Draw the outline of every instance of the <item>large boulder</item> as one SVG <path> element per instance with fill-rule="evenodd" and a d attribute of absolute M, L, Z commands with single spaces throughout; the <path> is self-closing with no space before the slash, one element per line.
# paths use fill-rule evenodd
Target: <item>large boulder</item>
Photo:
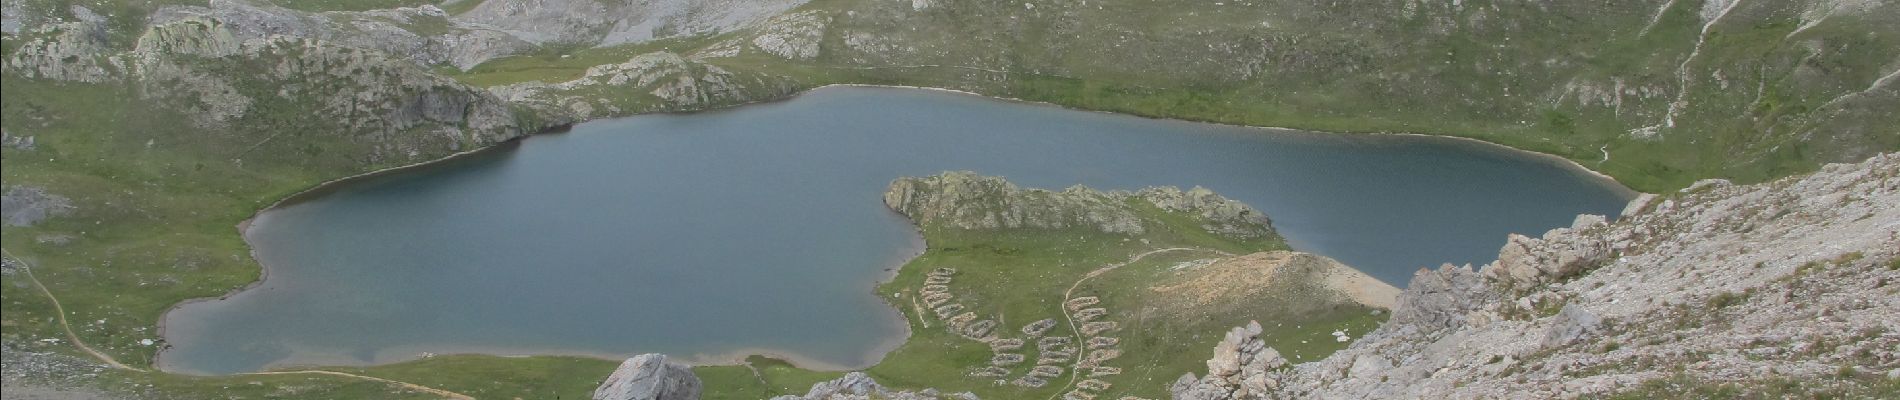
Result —
<path fill-rule="evenodd" d="M 1567 345 L 1597 335 L 1602 331 L 1604 323 L 1600 317 L 1575 304 L 1569 304 L 1564 306 L 1552 322 L 1551 326 L 1546 330 L 1546 334 L 1542 341 L 1542 347 L 1549 348 Z"/>
<path fill-rule="evenodd" d="M 1531 283 L 1547 282 L 1567 278 L 1604 263 L 1611 255 L 1610 245 L 1601 237 L 1581 234 L 1584 230 L 1604 224 L 1603 219 L 1597 215 L 1578 219 L 1572 228 L 1558 228 L 1545 233 L 1541 239 L 1513 234 L 1508 236 L 1507 243 L 1500 251 L 1499 257 L 1494 265 L 1486 269 L 1486 274 L 1497 280 Z"/>
<path fill-rule="evenodd" d="M 699 398 L 702 388 L 700 380 L 693 374 L 688 366 L 668 361 L 665 355 L 657 354 L 644 354 L 626 359 L 595 391 L 592 398 L 596 400 L 694 400 Z"/>
<path fill-rule="evenodd" d="M 772 398 L 772 400 L 850 400 L 871 399 L 894 400 L 978 400 L 974 394 L 967 392 L 944 394 L 935 389 L 926 389 L 919 391 L 895 390 L 884 387 L 863 372 L 851 372 L 840 378 L 814 384 L 805 395 L 784 395 Z"/>

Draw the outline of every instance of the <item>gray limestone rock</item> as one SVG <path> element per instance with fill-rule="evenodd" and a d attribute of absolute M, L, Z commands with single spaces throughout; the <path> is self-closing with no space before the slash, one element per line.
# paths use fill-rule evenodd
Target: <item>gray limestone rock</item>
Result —
<path fill-rule="evenodd" d="M 626 360 L 593 392 L 592 400 L 697 400 L 701 392 L 701 382 L 688 366 L 668 361 L 666 356 L 659 354 L 643 354 Z"/>
<path fill-rule="evenodd" d="M 490 27 L 532 43 L 566 43 L 600 46 L 643 42 L 664 38 L 714 34 L 732 31 L 758 23 L 806 2 L 806 0 L 658 0 L 634 2 L 615 2 L 592 0 L 485 0 L 470 10 L 454 17 L 458 22 Z"/>
<path fill-rule="evenodd" d="M 1564 346 L 1601 333 L 1604 324 L 1600 317 L 1575 304 L 1566 304 L 1554 318 L 1541 342 L 1541 346 L 1546 348 Z"/>
<path fill-rule="evenodd" d="M 195 18 L 218 20 L 241 41 L 268 39 L 277 36 L 322 40 L 350 47 L 370 49 L 405 58 L 423 66 L 447 64 L 464 70 L 493 58 L 527 52 L 534 49 L 534 44 L 488 26 L 454 21 L 442 10 L 434 5 L 351 12 L 304 12 L 263 3 L 235 0 L 212 0 L 204 6 L 170 6 L 162 8 L 153 14 L 150 24 L 158 25 Z"/>
<path fill-rule="evenodd" d="M 806 60 L 814 58 L 818 55 L 820 42 L 823 37 L 828 18 L 821 13 L 813 12 L 802 12 L 782 15 L 771 19 L 759 27 L 759 31 L 751 43 L 760 50 L 782 58 L 794 60 Z"/>
<path fill-rule="evenodd" d="M 31 226 L 46 219 L 70 214 L 74 208 L 70 199 L 46 191 L 43 187 L 20 185 L 7 187 L 0 196 L 0 219 L 5 225 L 18 227 Z"/>

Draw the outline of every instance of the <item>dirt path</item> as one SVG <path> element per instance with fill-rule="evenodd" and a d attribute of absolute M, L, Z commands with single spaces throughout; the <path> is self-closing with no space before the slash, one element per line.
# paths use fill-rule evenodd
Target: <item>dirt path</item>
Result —
<path fill-rule="evenodd" d="M 460 400 L 474 400 L 474 397 L 454 392 L 401 381 L 334 371 L 318 370 L 299 370 L 297 371 L 280 371 L 247 373 L 239 375 L 285 375 L 308 374 L 328 375 L 366 380 L 383 383 L 398 387 L 437 395 L 444 398 Z"/>
<path fill-rule="evenodd" d="M 1232 256 L 1232 254 L 1217 250 L 1201 248 L 1179 247 L 1153 250 L 1138 254 L 1120 263 L 1107 265 L 1087 273 L 1072 284 L 1064 293 L 1063 299 L 1059 304 L 1060 311 L 1069 325 L 1071 334 L 1078 346 L 1083 342 L 1080 331 L 1067 307 L 1068 302 L 1072 299 L 1073 291 L 1077 289 L 1083 282 L 1129 264 L 1135 263 L 1148 256 L 1166 252 L 1196 250 L 1213 252 L 1223 257 Z M 1070 381 L 1048 399 L 1052 400 L 1058 397 L 1065 391 L 1074 386 L 1079 379 L 1079 372 L 1071 364 L 1070 372 Z M 1076 357 L 1076 363 L 1080 362 L 1082 357 Z"/>
<path fill-rule="evenodd" d="M 16 256 L 0 247 L 0 255 L 18 262 L 21 269 L 29 280 L 52 304 L 56 313 L 56 320 L 70 341 L 79 349 L 112 368 L 140 372 L 152 372 L 152 371 L 123 364 L 112 357 L 96 350 L 79 338 L 68 322 L 62 305 L 54 294 L 32 274 L 32 266 L 24 259 Z M 473 400 L 473 397 L 450 391 L 400 381 L 333 371 L 311 370 L 299 371 L 259 372 L 239 375 L 277 375 L 300 374 L 319 374 L 352 378 L 378 382 L 458 400 Z"/>
<path fill-rule="evenodd" d="M 20 268 L 33 284 L 51 303 L 55 309 L 57 322 L 73 344 L 79 349 L 111 367 L 117 369 L 143 372 L 145 370 L 127 365 L 119 362 L 110 356 L 94 349 L 81 340 L 70 326 L 68 322 L 62 305 L 50 290 L 34 276 L 30 263 L 24 259 L 15 256 L 3 248 L 0 248 L 0 254 L 19 263 Z"/>

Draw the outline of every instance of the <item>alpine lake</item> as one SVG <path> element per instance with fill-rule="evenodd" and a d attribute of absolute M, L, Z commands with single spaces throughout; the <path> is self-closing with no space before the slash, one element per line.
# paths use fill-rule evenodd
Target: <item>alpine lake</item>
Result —
<path fill-rule="evenodd" d="M 267 271 L 264 282 L 223 299 L 186 303 L 166 315 L 162 368 L 183 373 L 226 374 L 293 365 L 368 365 L 413 359 L 427 354 L 570 355 L 616 357 L 655 351 L 706 363 L 771 353 L 812 368 L 857 369 L 874 363 L 906 337 L 905 318 L 872 291 L 924 245 L 910 222 L 882 205 L 882 193 L 894 178 L 960 170 L 1003 176 L 1024 187 L 1126 189 L 1154 186 L 1204 187 L 1262 210 L 1295 249 L 1329 256 L 1401 288 L 1418 268 L 1491 261 L 1510 232 L 1531 235 L 1570 224 L 1577 214 L 1616 215 L 1634 192 L 1557 158 L 1466 140 L 1417 136 L 1324 134 L 1140 118 L 928 90 L 829 86 L 786 101 L 689 114 L 660 114 L 591 122 L 450 160 L 335 184 L 260 213 L 244 232 Z"/>

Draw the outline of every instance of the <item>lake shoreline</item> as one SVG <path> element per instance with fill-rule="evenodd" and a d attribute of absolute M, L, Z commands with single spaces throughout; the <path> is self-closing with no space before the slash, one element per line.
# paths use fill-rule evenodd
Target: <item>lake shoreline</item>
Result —
<path fill-rule="evenodd" d="M 1632 198 L 1643 193 L 1630 187 L 1612 176 L 1590 168 L 1569 158 L 1549 153 L 1523 149 L 1471 137 L 1388 131 L 1356 132 L 1342 131 L 1326 131 L 1270 126 L 1247 125 L 1195 119 L 1156 117 L 1074 107 L 1056 103 L 990 95 L 955 89 L 919 86 L 840 83 L 823 85 L 797 93 L 785 99 L 753 103 L 745 103 L 738 106 L 789 100 L 813 91 L 829 87 L 854 87 L 911 89 L 944 92 L 1024 104 L 1048 106 L 1069 110 L 1163 121 L 1178 121 L 1263 130 L 1345 136 L 1360 135 L 1414 137 L 1457 140 L 1473 144 L 1480 144 L 1493 150 L 1524 155 L 1535 155 L 1571 169 L 1582 171 L 1598 179 L 1612 183 L 1614 187 L 1627 191 L 1627 196 Z"/>
<path fill-rule="evenodd" d="M 259 209 L 235 226 L 261 270 L 257 280 L 219 296 L 188 299 L 173 305 L 162 313 L 158 323 L 158 334 L 161 339 L 165 337 L 167 315 L 188 305 L 229 299 L 243 292 L 262 286 L 271 275 L 271 266 L 263 261 L 250 235 L 253 225 L 265 213 L 329 194 L 360 182 L 511 150 L 528 138 L 565 131 L 574 125 L 566 123 L 478 148 L 454 153 L 438 158 L 399 166 L 384 168 L 325 181 L 289 195 Z M 1278 127 L 1242 125 L 1174 118 L 1163 118 L 1076 108 L 1052 103 L 993 96 L 953 89 L 894 85 L 830 84 L 803 90 L 786 97 L 695 111 L 659 113 L 664 114 L 687 114 L 733 110 L 746 105 L 787 102 L 818 90 L 834 86 L 909 89 L 954 93 L 996 101 L 1049 106 L 1066 110 L 1085 111 L 1109 115 L 1138 117 L 1153 120 L 1176 121 L 1327 136 L 1379 135 L 1386 136 L 1410 136 L 1424 138 L 1447 138 L 1506 154 L 1521 156 L 1533 155 L 1542 161 L 1560 160 L 1564 170 L 1582 171 L 1631 197 L 1638 193 L 1614 178 L 1562 156 L 1520 149 L 1469 137 L 1387 132 L 1320 132 Z M 820 370 L 832 370 L 830 365 L 786 352 L 767 349 L 754 349 L 729 357 L 694 357 L 693 365 L 731 365 L 744 362 L 745 356 L 760 355 L 783 359 L 801 368 Z M 902 318 L 902 305 L 889 298 L 877 297 L 903 320 L 896 322 L 904 328 L 904 334 L 874 348 L 872 361 L 861 368 L 845 368 L 840 370 L 869 368 L 876 365 L 891 351 L 905 343 L 912 335 L 909 318 Z M 888 269 L 887 274 L 870 287 L 873 297 L 877 287 L 895 279 L 910 262 L 929 246 L 922 242 L 922 232 L 915 232 L 913 238 L 916 252 Z M 154 355 L 154 367 L 164 365 L 163 359 L 170 348 L 167 344 Z M 419 357 L 388 363 L 376 363 L 370 365 L 384 365 L 415 360 Z M 601 355 L 593 358 L 612 360 L 617 358 Z M 496 354 L 478 352 L 454 354 Z M 718 358 L 727 358 L 726 362 L 712 361 Z M 583 122 L 624 118 L 616 117 Z M 907 219 L 915 230 L 916 223 Z"/>

